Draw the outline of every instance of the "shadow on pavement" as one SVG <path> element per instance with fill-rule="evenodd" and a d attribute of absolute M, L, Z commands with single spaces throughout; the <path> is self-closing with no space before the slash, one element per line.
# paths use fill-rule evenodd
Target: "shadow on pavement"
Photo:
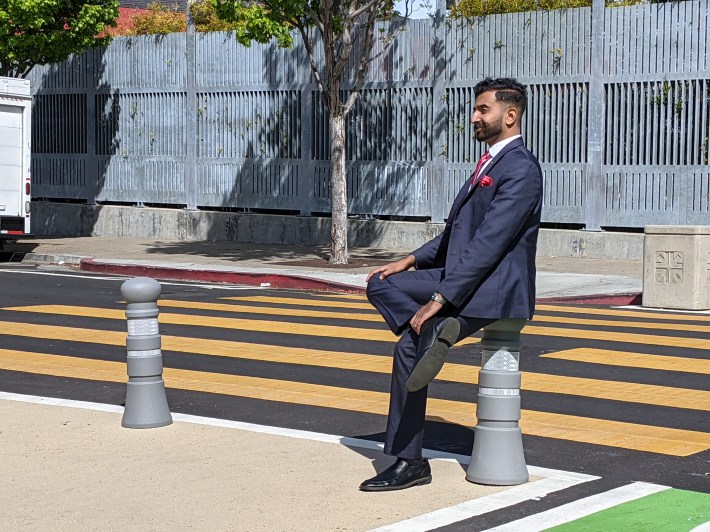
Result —
<path fill-rule="evenodd" d="M 330 252 L 329 247 L 325 246 L 316 247 L 272 244 L 263 244 L 217 241 L 195 241 L 191 242 L 155 242 L 145 246 L 145 252 L 149 254 L 164 255 L 186 255 L 212 257 L 237 261 L 256 261 L 273 263 L 309 260 L 327 260 Z M 385 260 L 395 260 L 401 257 L 399 253 L 389 250 L 374 248 L 351 249 L 350 258 L 355 261 L 364 259 Z"/>
<path fill-rule="evenodd" d="M 440 418 L 429 416 L 425 425 L 423 448 L 439 452 L 470 456 L 473 446 L 474 431 L 469 427 L 448 422 Z M 380 449 L 371 449 L 354 446 L 346 445 L 351 450 L 371 460 L 375 473 L 380 472 L 393 464 L 395 458 L 384 454 Z M 351 436 L 352 438 L 382 443 L 385 437 L 384 432 Z M 467 465 L 461 464 L 461 469 L 466 470 Z"/>

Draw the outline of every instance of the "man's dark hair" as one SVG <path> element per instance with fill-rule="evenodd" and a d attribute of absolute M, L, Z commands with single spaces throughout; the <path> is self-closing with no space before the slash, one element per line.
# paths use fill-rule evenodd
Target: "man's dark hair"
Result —
<path fill-rule="evenodd" d="M 517 108 L 522 116 L 526 110 L 527 104 L 527 91 L 526 87 L 513 78 L 486 78 L 474 86 L 473 90 L 476 97 L 485 92 L 491 91 L 495 91 L 496 100 L 508 103 Z"/>

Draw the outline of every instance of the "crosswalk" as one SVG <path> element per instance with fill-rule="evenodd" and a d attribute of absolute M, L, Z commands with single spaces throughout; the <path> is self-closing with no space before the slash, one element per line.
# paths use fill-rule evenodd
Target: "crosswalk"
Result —
<path fill-rule="evenodd" d="M 523 331 L 523 409 L 521 426 L 525 435 L 682 457 L 710 450 L 710 355 L 709 316 L 623 309 L 579 307 L 564 305 L 540 305 L 535 318 Z M 212 299 L 168 298 L 159 301 L 166 387 L 173 389 L 251 399 L 260 401 L 386 416 L 388 406 L 387 376 L 391 368 L 390 350 L 395 339 L 363 296 L 266 291 L 251 291 Z M 126 382 L 126 367 L 120 356 L 125 341 L 123 304 L 119 300 L 111 307 L 45 304 L 0 307 L 0 371 L 113 383 Z M 467 426 L 476 425 L 475 387 L 478 381 L 479 339 L 472 336 L 456 348 L 432 389 L 427 411 L 430 420 Z M 27 339 L 27 347 L 2 348 L 11 337 L 15 347 Z M 673 415 L 657 417 L 651 409 L 666 409 Z M 239 364 L 255 364 L 251 372 L 241 371 Z M 217 359 L 234 364 L 227 372 Z"/>

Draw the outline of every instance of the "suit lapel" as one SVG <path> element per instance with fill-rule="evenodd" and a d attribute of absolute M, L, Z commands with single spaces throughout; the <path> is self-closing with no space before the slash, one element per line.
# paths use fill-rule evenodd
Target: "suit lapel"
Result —
<path fill-rule="evenodd" d="M 465 197 L 473 193 L 474 190 L 478 187 L 482 177 L 487 174 L 491 172 L 495 165 L 510 151 L 518 147 L 523 146 L 522 138 L 517 138 L 506 145 L 496 156 L 492 158 L 489 164 L 485 167 L 485 171 L 482 170 L 475 184 L 469 190 Z"/>
<path fill-rule="evenodd" d="M 452 219 L 456 217 L 466 200 L 475 190 L 479 185 L 481 178 L 485 175 L 491 172 L 494 166 L 510 151 L 524 145 L 522 139 L 523 138 L 517 138 L 504 147 L 496 156 L 492 158 L 489 164 L 485 167 L 485 171 L 478 179 L 474 186 L 469 188 L 470 179 L 474 176 L 469 177 L 455 199 L 451 209 L 452 215 Z"/>

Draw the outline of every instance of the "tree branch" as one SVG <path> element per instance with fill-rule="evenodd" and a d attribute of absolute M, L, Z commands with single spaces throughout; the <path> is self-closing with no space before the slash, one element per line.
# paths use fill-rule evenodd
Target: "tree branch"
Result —
<path fill-rule="evenodd" d="M 346 115 L 351 110 L 358 97 L 366 76 L 369 65 L 375 60 L 385 53 L 389 49 L 389 45 L 383 48 L 383 50 L 374 57 L 370 57 L 373 43 L 373 38 L 375 31 L 376 8 L 368 13 L 368 19 L 364 27 L 364 39 L 361 56 L 354 85 L 344 105 Z"/>
<path fill-rule="evenodd" d="M 297 27 L 302 37 L 309 61 L 310 67 L 321 95 L 327 106 L 328 104 L 326 97 L 327 92 L 325 88 L 315 60 L 315 50 L 313 38 L 312 36 L 308 35 L 306 29 L 301 25 L 297 26 Z"/>
<path fill-rule="evenodd" d="M 305 8 L 306 13 L 310 16 L 313 22 L 316 27 L 322 34 L 324 30 L 323 22 L 316 12 L 312 9 L 308 3 L 306 3 Z"/>
<path fill-rule="evenodd" d="M 362 14 L 371 10 L 376 11 L 377 5 L 383 0 L 371 0 L 371 1 L 357 9 L 353 11 L 348 14 L 348 19 L 354 23 L 358 17 Z M 368 25 L 370 20 L 368 15 Z"/>
<path fill-rule="evenodd" d="M 338 57 L 336 63 L 335 61 L 333 71 L 334 75 L 340 79 L 349 63 L 350 54 L 351 54 L 353 46 L 352 32 L 352 26 L 346 24 L 343 29 L 343 32 L 340 39 L 340 45 L 338 51 Z"/>

